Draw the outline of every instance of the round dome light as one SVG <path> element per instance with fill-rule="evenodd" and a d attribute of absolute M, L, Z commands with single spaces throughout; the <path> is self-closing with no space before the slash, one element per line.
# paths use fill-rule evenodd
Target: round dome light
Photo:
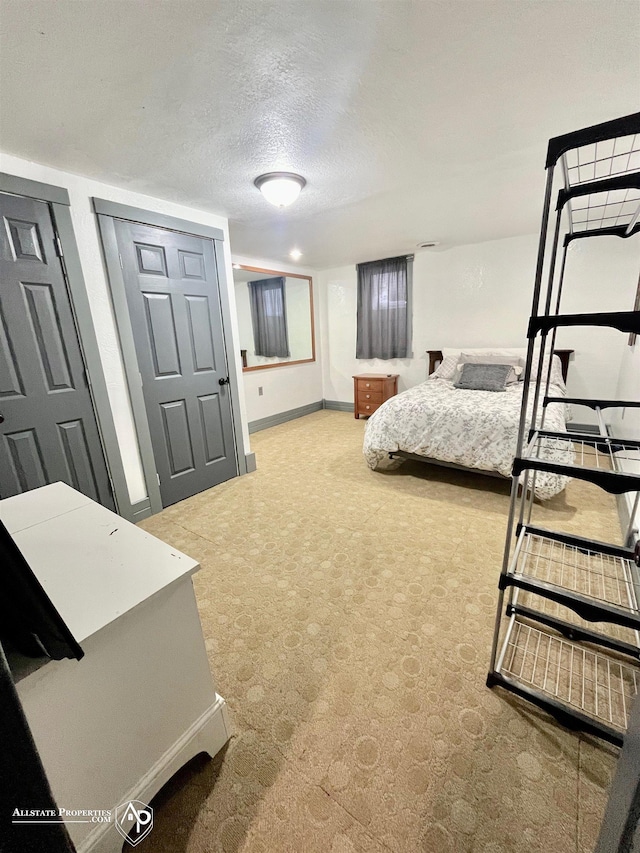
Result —
<path fill-rule="evenodd" d="M 275 206 L 280 208 L 285 207 L 293 203 L 299 195 L 302 189 L 306 184 L 306 180 L 301 176 L 294 173 L 286 172 L 272 172 L 261 175 L 254 180 L 255 185 L 269 202 Z"/>

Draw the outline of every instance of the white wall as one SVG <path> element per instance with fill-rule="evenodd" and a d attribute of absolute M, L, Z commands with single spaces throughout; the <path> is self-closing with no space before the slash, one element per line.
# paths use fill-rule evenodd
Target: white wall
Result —
<path fill-rule="evenodd" d="M 0 153 L 0 170 L 13 175 L 62 187 L 68 191 L 71 204 L 70 210 L 94 324 L 130 496 L 133 503 L 145 498 L 147 494 L 138 448 L 138 444 L 124 372 L 97 227 L 97 219 L 91 207 L 91 198 L 96 197 L 153 211 L 221 229 L 224 233 L 225 262 L 228 294 L 232 309 L 233 321 L 227 348 L 230 357 L 236 353 L 238 372 L 241 372 L 235 305 L 227 220 L 221 216 L 130 191 L 125 188 L 101 183 L 94 180 Z M 242 388 L 240 394 L 245 451 L 249 452 L 248 430 Z"/>
<path fill-rule="evenodd" d="M 567 262 L 566 282 L 562 305 L 563 312 L 604 311 L 629 311 L 633 309 L 640 265 L 640 240 L 636 237 L 624 240 L 616 237 L 598 237 L 574 241 L 570 246 Z M 627 351 L 628 336 L 612 329 L 586 327 L 558 330 L 557 345 L 576 349 L 575 361 L 570 367 L 568 390 L 574 396 L 612 398 L 619 383 L 620 368 Z M 575 407 L 574 420 L 581 422 L 596 422 L 593 416 L 587 418 L 587 409 Z M 610 422 L 615 413 L 611 410 L 605 414 L 605 421 Z"/>
<path fill-rule="evenodd" d="M 530 313 L 537 249 L 537 235 L 529 235 L 447 249 L 416 253 L 413 268 L 413 359 L 356 360 L 356 266 L 321 271 L 317 276 L 320 284 L 324 398 L 353 403 L 353 374 L 367 372 L 400 373 L 399 391 L 424 381 L 429 370 L 425 350 L 461 346 L 526 346 L 526 326 Z M 637 241 L 603 237 L 572 242 L 568 255 L 563 308 L 565 312 L 631 310 L 640 261 Z M 616 387 L 626 337 L 612 330 L 561 329 L 555 346 L 575 349 L 574 361 L 570 364 L 568 390 L 573 396 L 609 396 Z M 594 420 L 587 409 L 575 410 L 574 419 L 585 424 Z"/>
<path fill-rule="evenodd" d="M 318 273 L 312 270 L 293 265 L 284 265 L 279 262 L 263 258 L 252 258 L 233 255 L 233 263 L 287 273 L 296 273 L 311 276 L 313 281 L 314 309 L 316 332 L 316 361 L 306 364 L 286 365 L 243 373 L 247 419 L 250 422 L 313 403 L 320 402 L 323 398 L 321 353 L 318 325 L 319 301 L 317 281 Z M 263 395 L 259 395 L 259 388 L 263 388 Z"/>

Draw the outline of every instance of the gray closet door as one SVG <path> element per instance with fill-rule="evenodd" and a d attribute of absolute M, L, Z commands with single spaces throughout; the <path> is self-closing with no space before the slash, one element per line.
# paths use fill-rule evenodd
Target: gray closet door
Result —
<path fill-rule="evenodd" d="M 114 508 L 109 480 L 61 261 L 56 252 L 55 235 L 47 203 L 0 193 L 0 417 L 0 499 L 57 481 L 63 481 L 109 508 Z"/>
<path fill-rule="evenodd" d="M 115 227 L 151 438 L 163 505 L 171 504 L 237 476 L 237 468 L 220 304 L 213 240 L 115 219 Z"/>

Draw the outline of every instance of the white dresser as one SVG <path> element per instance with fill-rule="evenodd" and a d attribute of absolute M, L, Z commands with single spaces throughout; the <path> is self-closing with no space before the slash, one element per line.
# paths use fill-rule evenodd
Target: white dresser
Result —
<path fill-rule="evenodd" d="M 0 502 L 0 517 L 85 653 L 83 660 L 49 661 L 33 671 L 16 672 L 17 689 L 59 808 L 110 810 L 134 798 L 147 804 L 160 788 L 187 760 L 202 751 L 214 756 L 227 741 L 229 728 L 224 700 L 216 693 L 208 663 L 191 577 L 199 568 L 195 561 L 60 482 Z M 67 827 L 79 853 L 120 853 L 123 840 L 112 823 L 69 823 Z"/>

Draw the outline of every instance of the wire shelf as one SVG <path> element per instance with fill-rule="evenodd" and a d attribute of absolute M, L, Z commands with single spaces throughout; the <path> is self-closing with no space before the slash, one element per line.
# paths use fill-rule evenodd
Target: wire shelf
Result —
<path fill-rule="evenodd" d="M 631 560 L 576 546 L 532 533 L 526 533 L 519 548 L 513 572 L 514 576 L 541 581 L 582 595 L 601 602 L 623 608 L 634 615 L 639 615 L 638 602 L 640 595 L 640 585 L 635 567 Z"/>
<path fill-rule="evenodd" d="M 633 465 L 640 460 L 640 453 L 637 440 L 613 439 L 602 437 L 576 438 L 569 435 L 565 438 L 541 433 L 534 433 L 526 455 L 528 459 L 534 458 L 587 469 L 617 472 L 627 467 L 633 470 Z M 623 463 L 633 463 L 627 466 Z"/>
<path fill-rule="evenodd" d="M 598 721 L 606 724 L 621 732 L 625 732 L 633 699 L 638 691 L 640 671 L 617 658 L 602 654 L 529 625 L 514 618 L 507 633 L 498 672 L 540 693 Z"/>
<path fill-rule="evenodd" d="M 567 436 L 563 433 L 541 433 L 535 432 L 521 457 L 515 457 L 512 468 L 513 477 L 519 477 L 524 470 L 543 471 L 590 482 L 610 493 L 640 492 L 639 441 L 618 439 L 613 440 L 596 437 Z"/>
<path fill-rule="evenodd" d="M 567 186 L 576 186 L 602 179 L 630 173 L 640 170 L 640 133 L 609 139 L 569 150 L 564 156 Z"/>
<path fill-rule="evenodd" d="M 530 442 L 525 452 L 526 458 L 534 458 L 565 465 L 581 464 L 576 462 L 577 457 L 574 448 L 576 443 L 568 432 L 566 438 L 541 436 L 537 431 L 532 437 Z"/>
<path fill-rule="evenodd" d="M 544 617 L 548 617 L 574 626 L 578 629 L 595 627 L 596 632 L 612 641 L 635 647 L 640 650 L 640 637 L 638 631 L 610 622 L 604 621 L 598 622 L 594 627 L 592 623 L 587 624 L 581 616 L 568 606 L 559 603 L 534 592 L 522 590 L 518 590 L 517 604 L 536 612 Z M 540 621 L 534 617 L 526 616 L 534 621 Z M 628 612 L 624 607 L 623 612 Z"/>
<path fill-rule="evenodd" d="M 615 227 L 628 226 L 637 221 L 640 207 L 640 190 L 633 188 L 628 188 L 595 193 L 572 198 L 570 204 L 570 211 L 571 233 L 579 233 Z"/>

